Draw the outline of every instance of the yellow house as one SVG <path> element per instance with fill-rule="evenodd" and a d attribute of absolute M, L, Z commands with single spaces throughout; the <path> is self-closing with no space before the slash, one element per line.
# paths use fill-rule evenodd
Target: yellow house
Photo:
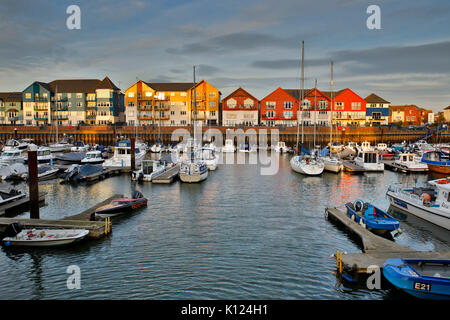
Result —
<path fill-rule="evenodd" d="M 197 110 L 197 120 L 205 124 L 219 124 L 219 115 L 220 91 L 207 82 L 203 80 L 196 85 L 194 90 L 194 84 L 190 82 L 176 83 L 150 83 L 139 80 L 131 86 L 125 92 L 125 108 L 126 122 L 130 125 L 139 124 L 139 125 L 160 123 L 165 126 L 183 126 L 190 125 L 193 119 L 194 101 L 194 91 L 196 94 L 197 98 L 195 102 Z"/>

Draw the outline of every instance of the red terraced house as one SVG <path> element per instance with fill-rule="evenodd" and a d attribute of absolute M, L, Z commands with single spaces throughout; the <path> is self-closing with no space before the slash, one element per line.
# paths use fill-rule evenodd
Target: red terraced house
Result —
<path fill-rule="evenodd" d="M 333 92 L 333 123 L 338 125 L 345 126 L 352 125 L 361 126 L 365 125 L 366 119 L 366 101 L 350 89 L 347 88 L 342 90 Z M 325 94 L 331 99 L 331 92 L 322 92 Z"/>
<path fill-rule="evenodd" d="M 246 91 L 242 88 L 239 88 L 222 100 L 222 122 L 224 126 L 231 126 L 243 124 L 244 125 L 258 125 L 258 116 L 259 100 Z"/>
<path fill-rule="evenodd" d="M 329 126 L 330 121 L 331 103 L 331 99 L 323 92 L 317 89 L 313 88 L 314 89 L 306 89 L 302 92 L 304 96 L 302 104 L 302 111 L 299 110 L 297 115 L 301 125 L 302 121 L 305 127 L 306 126 L 314 125 L 314 123 L 319 126 Z M 285 91 L 291 95 L 297 100 L 299 101 L 301 96 L 301 90 L 297 89 L 286 89 Z"/>
<path fill-rule="evenodd" d="M 297 116 L 299 101 L 285 90 L 281 88 L 277 88 L 277 89 L 262 99 L 260 104 L 261 114 L 261 124 L 268 126 L 284 125 L 289 126 L 297 126 Z"/>

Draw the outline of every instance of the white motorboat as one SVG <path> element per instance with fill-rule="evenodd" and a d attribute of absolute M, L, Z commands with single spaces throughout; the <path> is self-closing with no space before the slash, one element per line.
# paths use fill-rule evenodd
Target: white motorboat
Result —
<path fill-rule="evenodd" d="M 96 164 L 100 164 L 104 162 L 105 160 L 102 155 L 101 151 L 97 150 L 93 150 L 95 151 L 91 151 L 87 152 L 85 158 L 84 157 L 81 161 L 81 163 L 86 164 L 84 163 Z"/>
<path fill-rule="evenodd" d="M 169 168 L 173 167 L 173 164 L 163 162 L 159 160 L 143 160 L 141 163 L 141 169 L 137 170 L 132 173 L 132 180 L 137 181 L 146 181 L 151 182 L 155 178 L 159 176 L 163 173 Z"/>
<path fill-rule="evenodd" d="M 433 224 L 441 227 L 447 230 L 450 230 L 450 204 L 448 195 L 450 191 L 450 178 L 443 178 L 427 182 L 432 186 L 430 187 L 422 187 L 404 188 L 391 186 L 390 185 L 386 194 L 389 200 L 391 205 L 414 215 Z"/>
<path fill-rule="evenodd" d="M 412 153 L 403 153 L 399 155 L 399 158 L 393 161 L 392 166 L 396 171 L 401 171 L 406 173 L 411 172 L 429 172 L 428 165 L 422 162 L 421 163 L 421 158 Z"/>
<path fill-rule="evenodd" d="M 0 157 L 0 164 L 24 163 L 25 162 L 25 158 L 22 154 L 22 150 L 15 148 L 3 151 Z"/>
<path fill-rule="evenodd" d="M 89 145 L 84 144 L 84 142 L 80 141 L 76 141 L 73 147 L 71 147 L 70 151 L 73 152 L 88 152 L 89 150 Z"/>
<path fill-rule="evenodd" d="M 164 151 L 164 145 L 163 145 L 160 143 L 155 143 L 155 144 L 151 146 L 150 151 L 153 153 L 159 153 Z"/>
<path fill-rule="evenodd" d="M 22 150 L 26 150 L 31 141 L 27 140 L 15 139 L 10 139 L 8 140 L 7 140 L 4 146 L 3 151 L 8 150 L 17 149 Z"/>
<path fill-rule="evenodd" d="M 357 145 L 356 147 L 358 152 L 373 151 L 376 149 L 369 144 L 371 143 L 367 141 L 363 141 L 365 142 L 362 142 L 360 146 Z"/>
<path fill-rule="evenodd" d="M 51 152 L 63 152 L 70 151 L 71 149 L 74 145 L 71 143 L 69 143 L 68 139 L 64 138 L 59 142 L 55 143 L 48 146 Z"/>
<path fill-rule="evenodd" d="M 27 166 L 21 163 L 14 163 L 1 167 L 0 170 L 0 179 L 3 180 L 23 180 L 22 176 L 28 172 L 28 170 Z"/>
<path fill-rule="evenodd" d="M 222 149 L 222 152 L 229 153 L 234 153 L 236 150 L 236 146 L 235 148 L 234 143 L 232 139 L 226 139 L 225 144 Z"/>
<path fill-rule="evenodd" d="M 19 190 L 13 188 L 9 186 L 2 185 L 1 187 L 0 185 L 0 205 L 13 202 L 21 199 L 25 197 L 27 195 Z"/>
<path fill-rule="evenodd" d="M 273 150 L 278 153 L 285 153 L 289 152 L 289 148 L 286 146 L 285 142 L 282 141 L 278 141 L 277 145 L 273 146 Z"/>
<path fill-rule="evenodd" d="M 89 234 L 89 230 L 81 229 L 24 229 L 18 234 L 14 237 L 7 237 L 3 239 L 3 243 L 7 246 L 17 246 L 40 247 L 45 247 L 67 245 L 81 240 Z"/>
<path fill-rule="evenodd" d="M 354 161 L 356 165 L 365 169 L 365 171 L 372 172 L 380 172 L 384 171 L 384 163 L 381 162 L 378 152 L 373 149 L 371 150 L 372 149 L 365 147 L 367 148 L 361 148 L 358 152 L 357 158 L 356 156 L 354 160 Z"/>
<path fill-rule="evenodd" d="M 313 156 L 307 155 L 298 155 L 291 158 L 290 163 L 291 167 L 295 172 L 311 176 L 316 176 L 322 174 L 325 168 L 324 163 L 321 159 Z"/>
<path fill-rule="evenodd" d="M 208 169 L 213 171 L 217 169 L 219 161 L 219 157 L 215 152 L 215 148 L 206 148 L 206 147 L 201 150 L 201 160 L 207 165 Z"/>
<path fill-rule="evenodd" d="M 257 152 L 258 148 L 257 149 L 257 145 L 253 144 L 251 144 L 248 142 L 241 144 L 239 148 L 239 152 L 249 153 L 252 152 Z"/>
<path fill-rule="evenodd" d="M 37 159 L 38 163 L 51 163 L 54 159 L 54 157 L 51 152 L 50 148 L 46 147 L 39 147 L 37 151 Z"/>
<path fill-rule="evenodd" d="M 200 182 L 204 180 L 208 177 L 208 166 L 202 161 L 186 161 L 181 164 L 179 175 L 181 181 L 188 183 L 195 183 Z"/>
<path fill-rule="evenodd" d="M 104 161 L 103 166 L 104 168 L 125 169 L 131 169 L 131 144 L 130 140 L 122 140 L 117 143 L 114 149 L 114 154 L 111 158 Z M 140 165 L 146 153 L 147 152 L 140 148 L 140 144 L 135 143 L 135 165 L 138 166 Z"/>
<path fill-rule="evenodd" d="M 343 164 L 341 160 L 335 157 L 330 156 L 326 156 L 321 158 L 324 164 L 324 170 L 327 171 L 335 173 L 338 173 L 343 170 Z"/>

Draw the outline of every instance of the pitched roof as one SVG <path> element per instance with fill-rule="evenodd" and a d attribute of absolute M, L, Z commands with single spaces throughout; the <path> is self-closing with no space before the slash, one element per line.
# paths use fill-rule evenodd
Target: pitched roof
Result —
<path fill-rule="evenodd" d="M 177 82 L 170 83 L 172 82 L 162 83 L 153 83 L 145 82 L 146 84 L 152 88 L 157 91 L 187 91 L 194 87 L 194 83 L 192 82 L 183 82 L 175 83 Z"/>
<path fill-rule="evenodd" d="M 388 104 L 391 103 L 387 101 L 377 95 L 373 93 L 366 97 L 365 99 L 367 103 L 375 103 Z"/>
<path fill-rule="evenodd" d="M 445 110 L 450 110 L 450 106 L 449 106 L 444 109 Z"/>
<path fill-rule="evenodd" d="M 22 100 L 22 92 L 0 92 L 0 100 L 2 100 L 6 102 L 21 102 Z"/>
<path fill-rule="evenodd" d="M 284 89 L 287 93 L 294 97 L 295 99 L 300 100 L 302 94 L 302 90 L 300 89 Z M 303 97 L 307 95 L 312 89 L 303 89 Z"/>
<path fill-rule="evenodd" d="M 335 98 L 347 89 L 340 89 L 342 90 L 332 91 L 320 91 L 331 99 L 332 97 Z"/>
<path fill-rule="evenodd" d="M 95 88 L 101 81 L 97 79 L 75 79 L 71 80 L 55 80 L 47 84 L 53 93 L 57 92 L 62 93 L 95 93 Z"/>
<path fill-rule="evenodd" d="M 107 77 L 105 77 L 102 81 L 95 86 L 95 89 L 106 89 L 121 90 Z"/>
<path fill-rule="evenodd" d="M 236 96 L 236 93 L 239 91 L 243 91 L 246 95 L 247 96 L 248 96 L 258 101 L 259 101 L 259 100 L 242 88 L 240 87 L 231 93 L 226 97 L 221 100 L 225 100 L 234 96 Z"/>

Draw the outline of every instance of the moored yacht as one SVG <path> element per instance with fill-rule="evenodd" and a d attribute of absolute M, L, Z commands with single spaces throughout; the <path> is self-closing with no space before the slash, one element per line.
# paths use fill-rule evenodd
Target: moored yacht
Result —
<path fill-rule="evenodd" d="M 411 172 L 428 172 L 428 168 L 427 164 L 421 162 L 421 159 L 416 157 L 416 155 L 412 153 L 403 153 L 391 164 L 395 171 L 395 169 L 406 173 Z"/>
<path fill-rule="evenodd" d="M 93 150 L 95 151 L 91 151 L 87 152 L 85 158 L 82 159 L 81 162 L 82 163 L 100 164 L 104 162 L 105 160 L 102 155 L 102 152 L 98 150 Z"/>
<path fill-rule="evenodd" d="M 364 168 L 365 171 L 372 172 L 380 172 L 384 171 L 384 165 L 385 164 L 380 161 L 380 157 L 377 151 L 365 148 L 365 149 L 366 150 L 362 149 L 359 151 L 357 156 L 354 160 L 355 164 L 359 166 L 360 167 Z"/>
<path fill-rule="evenodd" d="M 229 139 L 226 139 L 224 147 L 222 148 L 222 152 L 229 153 L 234 153 L 236 150 L 236 146 L 235 148 L 233 140 Z"/>
<path fill-rule="evenodd" d="M 286 146 L 285 142 L 281 141 L 278 141 L 277 145 L 273 146 L 273 150 L 276 152 L 281 153 L 285 153 L 289 152 L 289 148 Z"/>
<path fill-rule="evenodd" d="M 0 157 L 0 164 L 22 163 L 26 160 L 25 159 L 22 154 L 22 150 L 13 148 L 15 149 L 11 149 L 3 151 Z"/>
<path fill-rule="evenodd" d="M 164 173 L 167 169 L 172 167 L 173 165 L 172 163 L 168 163 L 158 160 L 143 160 L 141 163 L 141 167 L 139 170 L 132 172 L 132 180 L 139 181 L 146 181 L 151 182 L 155 178 Z"/>

